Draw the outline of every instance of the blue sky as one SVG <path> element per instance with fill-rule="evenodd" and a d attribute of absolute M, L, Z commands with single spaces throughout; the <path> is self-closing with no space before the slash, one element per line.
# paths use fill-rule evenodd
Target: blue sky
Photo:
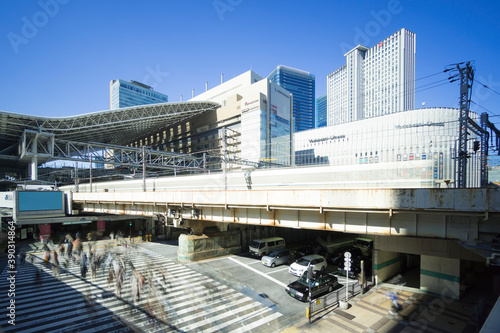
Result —
<path fill-rule="evenodd" d="M 196 94 L 205 90 L 205 80 L 211 88 L 220 82 L 220 73 L 227 80 L 251 69 L 265 77 L 279 64 L 305 70 L 315 75 L 317 97 L 326 93 L 326 76 L 345 63 L 344 52 L 346 46 L 354 46 L 359 43 L 371 47 L 403 27 L 417 35 L 416 79 L 440 72 L 449 64 L 470 60 L 475 60 L 477 80 L 496 91 L 492 91 L 475 83 L 472 108 L 479 113 L 490 111 L 490 119 L 500 127 L 500 93 L 500 69 L 498 65 L 500 22 L 500 3 L 493 1 L 315 1 L 212 0 L 204 1 L 110 1 L 50 0 L 30 1 L 4 0 L 0 14 L 0 110 L 51 117 L 74 115 L 109 109 L 109 81 L 113 79 L 135 80 L 150 84 L 157 91 L 167 94 L 172 102 L 190 98 L 193 87 Z M 446 83 L 447 73 L 416 81 L 416 105 L 458 107 L 459 82 Z"/>

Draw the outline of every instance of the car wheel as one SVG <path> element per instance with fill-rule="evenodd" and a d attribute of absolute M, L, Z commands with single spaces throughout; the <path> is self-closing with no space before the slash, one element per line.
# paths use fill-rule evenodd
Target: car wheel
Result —
<path fill-rule="evenodd" d="M 321 269 L 322 272 L 324 272 L 326 268 L 325 266 L 322 266 Z"/>
<path fill-rule="evenodd" d="M 331 293 L 333 291 L 333 287 L 331 284 L 328 289 L 328 293 Z"/>
<path fill-rule="evenodd" d="M 271 265 L 272 268 L 276 267 L 276 265 L 277 264 L 273 263 Z"/>

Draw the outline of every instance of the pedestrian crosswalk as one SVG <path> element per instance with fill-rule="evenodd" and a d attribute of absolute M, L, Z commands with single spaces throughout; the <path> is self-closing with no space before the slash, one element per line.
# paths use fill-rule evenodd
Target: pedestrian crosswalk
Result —
<path fill-rule="evenodd" d="M 66 257 L 59 258 L 61 267 L 59 279 L 55 277 L 52 269 L 43 263 L 41 255 L 35 258 L 32 264 L 27 260 L 25 264 L 17 266 L 15 276 L 15 295 L 10 299 L 1 298 L 0 307 L 5 310 L 12 300 L 15 300 L 15 325 L 11 325 L 4 315 L 0 322 L 2 332 L 66 332 L 70 331 L 89 332 L 111 331 L 116 332 L 251 332 L 260 332 L 264 326 L 266 332 L 279 331 L 281 313 L 233 289 L 222 283 L 170 259 L 165 258 L 143 246 L 139 246 L 135 249 L 115 247 L 107 266 L 103 264 L 97 271 L 95 278 L 91 278 L 90 269 L 85 279 L 81 277 L 80 264 L 69 262 L 65 268 Z M 121 279 L 121 288 L 117 289 L 116 278 L 110 282 L 108 271 L 114 269 L 115 261 L 125 266 L 125 273 Z M 133 298 L 135 283 L 133 269 L 144 277 L 145 284 L 140 288 L 139 297 Z M 0 291 L 6 295 L 12 286 L 7 279 L 7 267 L 0 275 Z"/>

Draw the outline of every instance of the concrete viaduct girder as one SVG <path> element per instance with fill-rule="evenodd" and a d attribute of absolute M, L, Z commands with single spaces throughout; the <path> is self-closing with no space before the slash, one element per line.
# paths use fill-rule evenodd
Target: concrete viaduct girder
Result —
<path fill-rule="evenodd" d="M 86 212 L 151 216 L 166 216 L 176 226 L 194 227 L 196 233 L 200 233 L 205 222 L 218 222 L 309 229 L 318 229 L 351 233 L 381 235 L 427 237 L 434 237 L 467 241 L 478 240 L 481 232 L 500 232 L 500 193 L 498 189 L 484 188 L 480 189 L 378 189 L 278 190 L 207 191 L 117 192 L 72 192 L 72 201 L 75 206 Z"/>

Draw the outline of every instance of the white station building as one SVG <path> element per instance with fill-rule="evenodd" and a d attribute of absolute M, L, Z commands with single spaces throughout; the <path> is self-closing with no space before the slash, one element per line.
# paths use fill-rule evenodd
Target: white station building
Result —
<path fill-rule="evenodd" d="M 298 167 L 317 164 L 336 166 L 338 182 L 362 186 L 368 183 L 382 183 L 398 187 L 441 187 L 453 183 L 455 178 L 455 151 L 457 147 L 459 128 L 459 110 L 452 108 L 421 108 L 348 123 L 299 132 L 294 134 L 295 162 Z M 468 156 L 468 186 L 473 187 L 480 186 L 480 151 L 474 151 L 473 142 L 479 139 L 469 131 Z M 477 120 L 477 114 L 471 113 L 472 120 Z M 394 180 L 395 184 L 390 184 L 388 180 Z"/>

